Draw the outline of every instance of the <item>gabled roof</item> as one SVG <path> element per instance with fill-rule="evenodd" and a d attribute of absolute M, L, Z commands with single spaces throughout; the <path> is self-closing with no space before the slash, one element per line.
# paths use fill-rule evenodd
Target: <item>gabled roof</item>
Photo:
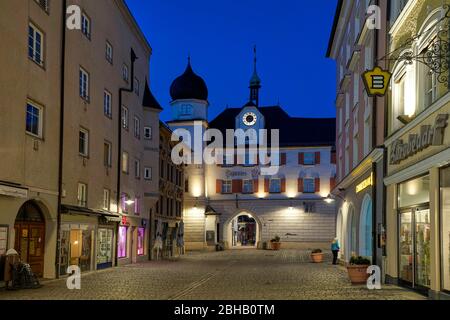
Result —
<path fill-rule="evenodd" d="M 272 106 L 268 107 L 262 107 L 258 108 L 265 118 L 265 129 L 269 130 L 274 129 L 279 129 L 280 137 L 280 147 L 299 146 L 335 146 L 335 130 L 336 126 L 335 122 L 335 118 L 301 118 L 291 117 L 279 106 Z M 227 129 L 234 129 L 236 116 L 241 112 L 242 108 L 227 108 L 213 120 L 208 127 L 220 130 L 224 135 Z"/>

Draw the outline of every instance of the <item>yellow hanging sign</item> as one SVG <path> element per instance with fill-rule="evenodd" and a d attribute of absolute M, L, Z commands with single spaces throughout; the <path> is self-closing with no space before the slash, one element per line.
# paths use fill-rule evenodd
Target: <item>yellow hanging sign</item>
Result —
<path fill-rule="evenodd" d="M 369 70 L 363 73 L 363 80 L 366 90 L 367 94 L 372 97 L 375 96 L 385 96 L 392 74 L 389 72 L 380 68 L 380 67 L 376 66 L 373 70 Z"/>
<path fill-rule="evenodd" d="M 369 187 L 373 185 L 373 173 L 371 173 L 371 175 L 356 186 L 356 193 L 359 193 Z"/>

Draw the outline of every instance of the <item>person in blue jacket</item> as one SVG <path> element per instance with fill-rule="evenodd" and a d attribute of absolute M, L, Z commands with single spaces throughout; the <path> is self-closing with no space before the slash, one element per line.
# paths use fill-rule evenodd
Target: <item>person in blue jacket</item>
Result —
<path fill-rule="evenodd" d="M 338 254 L 340 250 L 338 238 L 336 238 L 332 241 L 331 245 L 331 249 L 333 256 L 333 265 L 336 265 L 337 263 Z"/>

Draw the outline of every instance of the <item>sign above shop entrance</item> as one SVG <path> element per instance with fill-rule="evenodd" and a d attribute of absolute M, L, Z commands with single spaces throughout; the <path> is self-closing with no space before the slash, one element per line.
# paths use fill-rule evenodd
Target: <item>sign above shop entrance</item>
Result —
<path fill-rule="evenodd" d="M 390 164 L 393 165 L 398 164 L 402 161 L 431 146 L 438 146 L 443 144 L 445 130 L 448 124 L 449 114 L 439 114 L 435 120 L 434 126 L 428 125 L 424 125 L 420 127 L 420 133 L 416 134 L 410 134 L 407 142 L 405 142 L 401 139 L 394 141 L 391 148 L 390 159 Z"/>
<path fill-rule="evenodd" d="M 369 177 L 364 180 L 356 186 L 356 193 L 360 193 L 361 192 L 367 188 L 373 185 L 373 173 L 371 173 Z"/>

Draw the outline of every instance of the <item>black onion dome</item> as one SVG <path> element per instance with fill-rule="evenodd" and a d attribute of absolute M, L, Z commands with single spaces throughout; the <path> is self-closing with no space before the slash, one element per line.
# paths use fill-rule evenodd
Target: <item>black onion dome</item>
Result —
<path fill-rule="evenodd" d="M 183 99 L 189 99 L 208 100 L 208 90 L 205 82 L 200 76 L 196 75 L 192 69 L 189 59 L 187 67 L 184 73 L 180 76 L 174 80 L 170 88 L 170 94 L 173 101 Z"/>

